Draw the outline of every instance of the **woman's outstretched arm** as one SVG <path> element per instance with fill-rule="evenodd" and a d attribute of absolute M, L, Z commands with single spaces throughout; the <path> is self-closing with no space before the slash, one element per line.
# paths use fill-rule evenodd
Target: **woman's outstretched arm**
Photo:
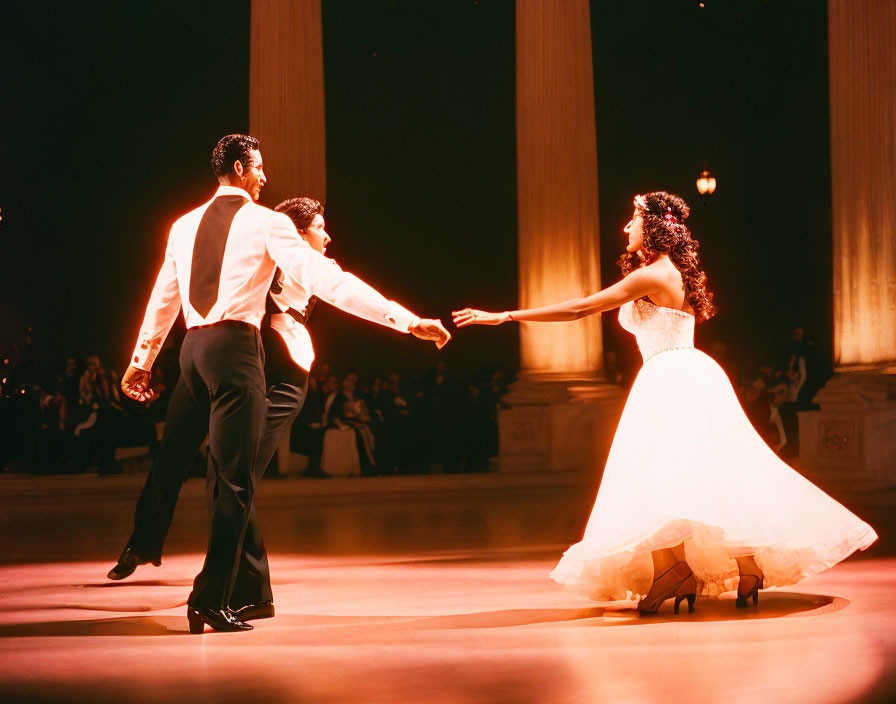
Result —
<path fill-rule="evenodd" d="M 552 322 L 577 320 L 597 313 L 616 308 L 629 301 L 654 294 L 662 290 L 664 281 L 650 266 L 636 270 L 612 286 L 585 297 L 537 308 L 499 312 L 495 313 L 467 308 L 452 313 L 454 322 L 457 328 L 475 324 L 496 325 L 512 320 L 534 322 Z"/>

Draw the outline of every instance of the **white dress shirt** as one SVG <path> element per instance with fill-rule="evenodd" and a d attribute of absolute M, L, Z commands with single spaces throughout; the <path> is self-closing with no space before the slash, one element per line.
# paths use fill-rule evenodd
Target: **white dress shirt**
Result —
<path fill-rule="evenodd" d="M 286 312 L 291 308 L 303 312 L 307 307 L 312 292 L 301 282 L 281 271 L 278 280 L 280 292 L 270 294 L 275 304 L 283 312 L 271 314 L 271 326 L 283 339 L 294 362 L 306 371 L 310 371 L 315 356 L 309 332 L 305 326 Z M 367 284 L 353 275 L 339 269 L 343 277 L 340 294 L 340 302 L 327 301 L 338 307 L 358 317 L 404 332 L 417 320 L 413 314 L 395 302 L 387 299 Z M 336 261 L 328 260 L 337 268 Z"/>
<path fill-rule="evenodd" d="M 299 235 L 290 217 L 253 203 L 246 190 L 221 185 L 211 200 L 178 219 L 171 228 L 163 263 L 150 297 L 131 362 L 132 366 L 145 370 L 150 370 L 181 308 L 188 328 L 209 325 L 225 320 L 243 321 L 258 328 L 265 311 L 265 301 L 277 266 L 305 292 L 361 317 L 407 333 L 416 316 L 396 304 L 388 301 L 367 285 L 312 248 Z M 203 214 L 214 199 L 223 196 L 241 196 L 248 202 L 236 212 L 229 231 L 222 261 L 217 300 L 204 318 L 192 306 L 189 299 L 191 267 L 195 239 Z"/>

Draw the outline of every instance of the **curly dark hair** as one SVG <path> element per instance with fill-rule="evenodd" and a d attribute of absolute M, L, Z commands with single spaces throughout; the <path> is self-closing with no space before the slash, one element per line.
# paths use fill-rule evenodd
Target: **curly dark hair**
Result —
<path fill-rule="evenodd" d="M 703 322 L 715 315 L 716 309 L 712 302 L 713 294 L 707 291 L 705 284 L 706 276 L 700 267 L 697 252 L 700 243 L 691 237 L 691 233 L 684 223 L 690 213 L 690 208 L 681 197 L 664 191 L 658 191 L 634 198 L 636 211 L 642 215 L 643 242 L 641 251 L 627 252 L 617 261 L 624 276 L 643 265 L 653 261 L 663 254 L 667 255 L 681 274 L 686 299 L 693 311 L 697 322 Z"/>
<path fill-rule="evenodd" d="M 250 150 L 259 150 L 259 142 L 255 137 L 241 134 L 230 134 L 220 139 L 213 151 L 211 162 L 214 173 L 218 177 L 225 177 L 233 171 L 233 166 L 236 161 L 240 161 L 245 169 L 249 168 L 251 161 Z"/>
<path fill-rule="evenodd" d="M 273 210 L 284 213 L 290 217 L 298 230 L 304 230 L 310 226 L 316 214 L 324 214 L 324 206 L 317 200 L 310 197 L 298 197 L 285 200 L 278 204 Z"/>

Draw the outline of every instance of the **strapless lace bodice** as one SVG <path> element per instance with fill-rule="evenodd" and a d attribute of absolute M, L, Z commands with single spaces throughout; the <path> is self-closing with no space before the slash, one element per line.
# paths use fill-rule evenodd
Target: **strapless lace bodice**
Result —
<path fill-rule="evenodd" d="M 645 299 L 638 299 L 624 304 L 619 310 L 619 322 L 624 329 L 635 335 L 640 351 L 645 362 L 660 352 L 676 349 L 693 348 L 695 320 L 694 316 L 686 312 L 656 305 Z"/>

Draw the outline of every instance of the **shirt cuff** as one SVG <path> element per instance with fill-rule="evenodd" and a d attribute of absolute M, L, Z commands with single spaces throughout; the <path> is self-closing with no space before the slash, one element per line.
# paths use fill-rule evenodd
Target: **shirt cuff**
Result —
<path fill-rule="evenodd" d="M 410 331 L 410 327 L 420 321 L 419 318 L 409 311 L 394 301 L 390 301 L 386 314 L 386 320 L 390 326 L 399 331 L 406 333 Z"/>
<path fill-rule="evenodd" d="M 130 366 L 146 371 L 150 371 L 154 361 L 161 349 L 161 344 L 151 342 L 148 338 L 141 337 L 138 342 L 137 346 L 134 350 L 130 360 Z"/>

